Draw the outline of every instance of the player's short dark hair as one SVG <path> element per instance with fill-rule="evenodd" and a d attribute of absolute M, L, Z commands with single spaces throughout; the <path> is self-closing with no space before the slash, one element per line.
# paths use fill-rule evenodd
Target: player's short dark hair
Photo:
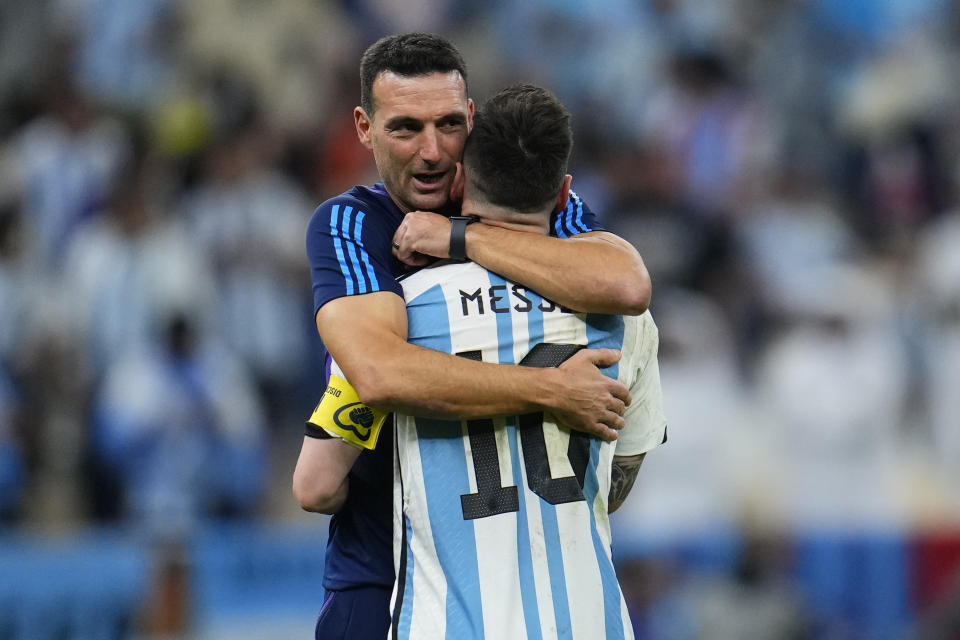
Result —
<path fill-rule="evenodd" d="M 573 142 L 570 114 L 560 101 L 548 90 L 529 84 L 518 84 L 503 89 L 485 103 L 474 116 L 474 126 L 466 142 L 463 159 L 471 185 L 479 190 L 490 203 L 524 212 L 537 211 L 557 196 L 563 183 Z"/>
<path fill-rule="evenodd" d="M 460 53 L 453 44 L 441 36 L 425 33 L 408 33 L 383 37 L 367 48 L 361 58 L 360 70 L 361 82 L 361 106 L 368 115 L 372 116 L 375 108 L 372 95 L 372 89 L 375 79 L 385 71 L 408 77 L 455 71 L 461 75 L 466 86 L 467 78 L 466 65 Z"/>

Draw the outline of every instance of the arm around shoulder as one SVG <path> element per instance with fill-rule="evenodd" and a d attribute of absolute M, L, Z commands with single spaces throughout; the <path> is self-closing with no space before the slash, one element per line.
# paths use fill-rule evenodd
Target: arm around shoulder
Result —
<path fill-rule="evenodd" d="M 407 343 L 406 307 L 402 298 L 388 291 L 358 296 L 350 296 L 327 302 L 316 315 L 317 327 L 327 348 L 357 392 L 360 401 L 383 410 L 413 415 L 446 419 L 459 419 L 549 411 L 556 415 L 567 425 L 607 440 L 616 438 L 614 430 L 623 426 L 622 407 L 630 401 L 626 387 L 602 374 L 597 367 L 610 365 L 620 360 L 619 352 L 608 350 L 589 350 L 570 359 L 585 366 L 548 369 L 478 362 Z"/>
<path fill-rule="evenodd" d="M 470 259 L 510 280 L 528 286 L 561 305 L 581 312 L 638 315 L 647 310 L 652 296 L 652 285 L 648 271 L 639 253 L 629 242 L 607 231 L 592 231 L 563 239 L 515 231 L 484 224 L 473 224 L 467 229 L 467 252 Z"/>

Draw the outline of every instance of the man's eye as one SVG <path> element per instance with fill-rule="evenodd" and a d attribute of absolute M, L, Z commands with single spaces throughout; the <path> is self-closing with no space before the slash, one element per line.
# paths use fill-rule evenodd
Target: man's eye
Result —
<path fill-rule="evenodd" d="M 409 127 L 405 126 L 385 126 L 386 133 L 392 136 L 402 136 L 409 135 L 411 132 Z"/>

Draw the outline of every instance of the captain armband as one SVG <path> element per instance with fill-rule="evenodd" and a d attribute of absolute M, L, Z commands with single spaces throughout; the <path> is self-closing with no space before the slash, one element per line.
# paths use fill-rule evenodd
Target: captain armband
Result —
<path fill-rule="evenodd" d="M 354 388 L 344 379 L 336 375 L 331 375 L 328 386 L 321 399 L 307 423 L 306 436 L 318 438 L 339 438 L 359 448 L 371 450 L 375 448 L 380 432 L 388 413 L 369 406 L 361 402 Z"/>

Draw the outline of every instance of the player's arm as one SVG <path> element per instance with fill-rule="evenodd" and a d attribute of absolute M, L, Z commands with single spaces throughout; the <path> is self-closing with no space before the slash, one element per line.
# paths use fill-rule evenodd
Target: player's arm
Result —
<path fill-rule="evenodd" d="M 613 457 L 611 481 L 608 497 L 608 512 L 612 513 L 620 507 L 632 489 L 646 453 L 667 441 L 667 421 L 664 413 L 657 355 L 659 344 L 659 335 L 655 323 L 648 312 L 637 318 L 627 319 L 626 325 L 632 328 L 624 335 L 624 359 L 620 366 L 622 371 L 627 367 L 636 367 L 630 389 L 634 401 L 625 414 L 625 426 Z"/>
<path fill-rule="evenodd" d="M 355 388 L 360 401 L 383 410 L 437 418 L 462 419 L 495 415 L 512 415 L 537 411 L 549 411 L 567 426 L 607 440 L 616 439 L 616 430 L 623 426 L 622 415 L 630 401 L 629 393 L 623 385 L 604 376 L 597 367 L 606 366 L 619 360 L 619 352 L 605 349 L 581 351 L 557 369 L 542 369 L 477 362 L 407 343 L 407 316 L 404 300 L 393 292 L 382 292 L 342 297 L 325 303 L 316 314 L 317 328 L 328 350 Z"/>
<path fill-rule="evenodd" d="M 321 513 L 334 513 L 341 507 L 347 496 L 349 488 L 348 473 L 362 450 L 338 438 L 322 438 L 304 436 L 301 450 L 294 470 L 292 488 L 295 499 L 304 510 Z"/>
<path fill-rule="evenodd" d="M 527 286 L 563 306 L 582 312 L 638 315 L 648 308 L 652 291 L 650 276 L 640 255 L 629 242 L 611 233 L 596 229 L 595 216 L 573 193 L 565 209 L 555 215 L 555 234 L 570 236 L 565 238 L 523 232 L 489 224 L 471 224 L 466 229 L 465 241 L 467 258 L 508 279 Z M 394 252 L 400 260 L 413 265 L 421 264 L 423 255 L 438 258 L 449 258 L 450 221 L 446 217 L 426 212 L 412 212 L 407 214 L 394 236 L 394 242 L 400 247 Z"/>
<path fill-rule="evenodd" d="M 523 233 L 485 224 L 474 224 L 467 227 L 466 234 L 467 257 L 509 280 L 523 284 L 563 306 L 582 312 L 634 315 L 644 312 L 649 305 L 652 291 L 650 278 L 640 255 L 630 243 L 609 232 L 599 231 L 578 234 L 565 239 L 535 234 Z"/>
<path fill-rule="evenodd" d="M 620 507 L 632 489 L 646 453 L 641 453 L 636 455 L 624 456 L 614 456 L 612 463 L 612 472 L 610 488 L 608 498 L 608 513 L 612 513 Z"/>

